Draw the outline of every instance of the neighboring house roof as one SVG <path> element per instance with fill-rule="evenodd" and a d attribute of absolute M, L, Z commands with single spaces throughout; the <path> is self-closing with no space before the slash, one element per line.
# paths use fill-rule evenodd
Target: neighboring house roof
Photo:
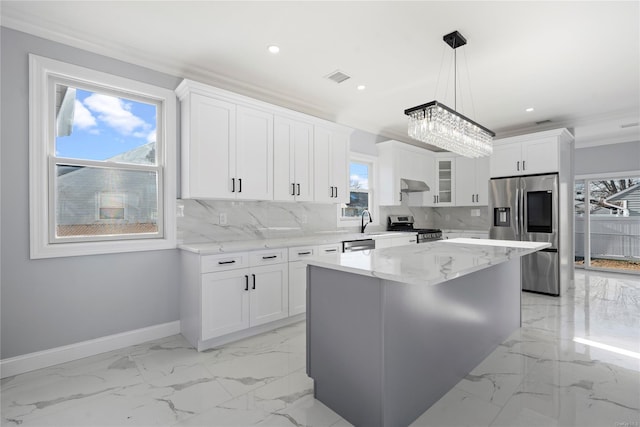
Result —
<path fill-rule="evenodd" d="M 629 193 L 634 193 L 640 190 L 640 183 L 638 183 L 609 197 L 605 200 L 610 201 L 616 201 L 626 199 L 632 194 Z"/>

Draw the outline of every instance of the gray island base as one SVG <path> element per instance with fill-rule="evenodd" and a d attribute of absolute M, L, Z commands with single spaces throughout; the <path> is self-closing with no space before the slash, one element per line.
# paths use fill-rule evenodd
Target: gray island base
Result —
<path fill-rule="evenodd" d="M 371 251 L 368 255 L 341 255 L 332 261 L 309 262 L 307 273 L 307 373 L 314 381 L 314 396 L 356 427 L 406 427 L 445 394 L 520 326 L 520 257 L 525 253 L 519 249 L 501 249 L 513 255 L 494 264 L 485 256 L 486 265 L 475 265 L 471 272 L 464 274 L 450 274 L 453 278 L 435 283 L 407 283 L 376 276 L 390 276 L 383 271 L 377 275 L 375 265 L 389 265 L 392 259 L 403 259 L 398 264 L 406 263 L 413 257 L 434 257 L 423 253 L 409 253 L 391 248 Z M 454 257 L 466 248 L 440 244 L 419 250 L 436 252 L 435 259 L 445 258 L 443 251 Z M 365 265 L 367 260 L 370 268 L 360 271 L 352 266 Z M 476 252 L 483 248 L 471 248 Z"/>

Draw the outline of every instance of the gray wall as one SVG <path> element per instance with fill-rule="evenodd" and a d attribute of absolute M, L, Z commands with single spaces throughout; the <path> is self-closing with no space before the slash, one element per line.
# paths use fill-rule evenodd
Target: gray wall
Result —
<path fill-rule="evenodd" d="M 2 269 L 0 275 L 1 297 L 1 359 L 6 358 L 172 321 L 179 320 L 178 251 L 173 250 L 35 260 L 29 260 L 28 160 L 28 52 L 145 82 L 173 90 L 179 82 L 177 78 L 11 30 L 2 27 L 1 40 L 1 156 L 0 252 Z"/>
<path fill-rule="evenodd" d="M 574 158 L 575 164 L 575 176 L 603 173 L 608 173 L 632 171 L 636 171 L 640 170 L 640 141 L 607 145 L 576 149 Z"/>

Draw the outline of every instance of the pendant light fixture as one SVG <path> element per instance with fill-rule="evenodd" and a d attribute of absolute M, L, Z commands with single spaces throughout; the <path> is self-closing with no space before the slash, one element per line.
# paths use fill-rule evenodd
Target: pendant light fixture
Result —
<path fill-rule="evenodd" d="M 457 63 L 456 48 L 466 45 L 467 41 L 458 31 L 443 36 L 443 40 L 454 50 L 454 109 L 450 108 L 435 100 L 428 103 L 405 110 L 405 115 L 409 116 L 408 127 L 408 135 L 412 138 L 420 141 L 466 157 L 480 157 L 492 155 L 492 139 L 495 133 L 461 114 L 456 111 L 457 101 Z"/>

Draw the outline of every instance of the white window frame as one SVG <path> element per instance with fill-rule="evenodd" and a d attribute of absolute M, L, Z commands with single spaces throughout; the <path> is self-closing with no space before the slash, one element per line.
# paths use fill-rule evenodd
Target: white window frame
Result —
<path fill-rule="evenodd" d="M 360 153 L 350 152 L 348 164 L 349 166 L 353 162 L 370 164 L 369 173 L 369 202 L 370 210 L 373 220 L 370 225 L 380 225 L 379 212 L 379 206 L 377 198 L 378 178 L 377 168 L 378 166 L 378 161 L 377 157 Z M 360 227 L 361 223 L 361 217 L 343 217 L 342 212 L 343 204 L 337 204 L 337 223 L 338 227 L 351 227 L 356 226 Z M 350 188 L 348 188 L 349 193 L 350 195 Z"/>
<path fill-rule="evenodd" d="M 34 259 L 169 249 L 176 248 L 176 98 L 173 91 L 122 77 L 30 54 L 29 59 L 29 149 L 30 257 Z M 91 241 L 81 239 L 52 243 L 49 232 L 55 221 L 55 211 L 50 181 L 53 177 L 51 160 L 55 154 L 55 92 L 51 86 L 52 80 L 67 80 L 88 86 L 130 95 L 135 99 L 151 99 L 158 105 L 160 119 L 158 123 L 156 149 L 159 173 L 158 216 L 162 216 L 162 237 L 152 238 L 133 238 L 129 235 L 111 240 Z"/>

